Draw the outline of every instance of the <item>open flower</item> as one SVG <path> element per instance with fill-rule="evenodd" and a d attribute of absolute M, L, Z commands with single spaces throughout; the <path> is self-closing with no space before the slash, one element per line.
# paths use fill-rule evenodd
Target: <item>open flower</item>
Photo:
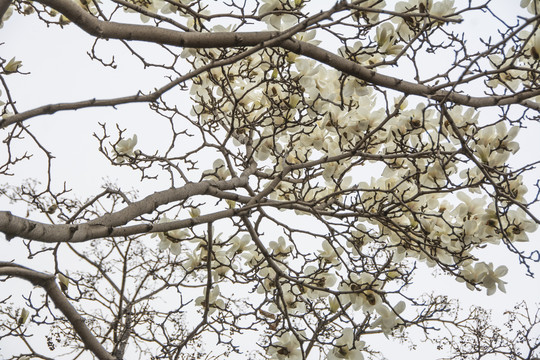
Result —
<path fill-rule="evenodd" d="M 220 180 L 224 180 L 230 176 L 231 175 L 229 170 L 226 166 L 224 161 L 222 159 L 218 159 L 214 161 L 212 170 L 208 170 L 204 171 L 203 176 L 203 177 L 207 179 L 219 181 Z"/>
<path fill-rule="evenodd" d="M 352 292 L 343 296 L 342 303 L 346 303 L 348 299 L 352 304 L 353 309 L 356 310 L 362 309 L 367 312 L 371 312 L 379 306 L 382 302 L 381 296 L 376 291 L 372 290 L 382 287 L 381 281 L 375 279 L 372 274 L 364 273 L 359 275 L 355 273 L 351 273 L 349 277 L 350 281 L 342 282 L 339 286 L 339 290 L 342 291 Z"/>
<path fill-rule="evenodd" d="M 284 308 L 286 308 L 287 312 L 291 314 L 298 314 L 305 313 L 306 311 L 305 303 L 300 295 L 301 291 L 298 287 L 286 283 L 281 286 L 281 291 L 282 295 L 277 298 L 279 305 L 275 303 L 271 303 L 269 309 L 270 312 L 276 313 L 280 312 Z"/>
<path fill-rule="evenodd" d="M 228 256 L 233 257 L 238 254 L 240 254 L 246 251 L 250 251 L 254 250 L 256 246 L 255 245 L 251 243 L 251 238 L 248 234 L 244 234 L 241 238 L 237 236 L 234 237 L 230 240 L 231 246 L 227 251 Z"/>
<path fill-rule="evenodd" d="M 527 219 L 527 215 L 522 209 L 518 208 L 517 210 L 513 210 L 509 211 L 507 216 L 507 220 L 509 224 L 505 230 L 505 233 L 508 239 L 513 242 L 528 242 L 529 240 L 527 233 L 535 232 L 538 226 L 535 222 Z"/>
<path fill-rule="evenodd" d="M 457 278 L 458 282 L 463 282 L 468 279 L 467 287 L 471 290 L 475 290 L 474 284 L 480 284 L 486 288 L 488 296 L 493 295 L 498 287 L 500 291 L 505 292 L 505 282 L 499 278 L 507 274 L 508 268 L 503 265 L 494 270 L 492 263 L 487 264 L 484 262 L 478 262 L 474 267 L 470 265 L 464 268 L 461 273 L 464 279 L 461 278 Z"/>
<path fill-rule="evenodd" d="M 152 234 L 152 238 L 158 236 L 161 240 L 158 246 L 161 251 L 165 250 L 170 248 L 171 253 L 175 255 L 179 255 L 181 251 L 181 241 L 189 236 L 188 231 L 184 229 L 177 229 L 173 230 L 157 233 Z M 165 216 L 160 219 L 159 223 L 163 223 L 173 221 Z"/>
<path fill-rule="evenodd" d="M 277 241 L 271 241 L 269 245 L 272 250 L 273 250 L 272 255 L 279 259 L 284 259 L 292 250 L 293 246 L 290 244 L 288 245 L 285 240 L 282 236 L 280 236 Z"/>
<path fill-rule="evenodd" d="M 505 68 L 510 66 L 510 69 L 506 71 L 498 73 L 494 76 L 486 83 L 488 87 L 495 88 L 500 85 L 504 86 L 512 90 L 512 91 L 516 91 L 517 89 L 527 77 L 525 73 L 520 70 L 512 69 L 512 56 L 508 56 L 505 60 L 498 55 L 489 55 L 488 58 L 493 68 L 497 70 Z"/>
<path fill-rule="evenodd" d="M 376 39 L 378 46 L 378 51 L 385 54 L 392 55 L 397 55 L 404 46 L 397 44 L 398 39 L 394 28 L 392 24 L 387 22 L 376 28 Z"/>
<path fill-rule="evenodd" d="M 354 360 L 363 360 L 364 358 L 360 350 L 363 348 L 365 344 L 364 341 L 354 340 L 354 330 L 351 328 L 347 328 L 342 331 L 342 336 L 336 340 L 334 348 L 328 353 L 327 358 L 329 360 L 345 359 Z"/>
<path fill-rule="evenodd" d="M 311 265 L 305 268 L 304 273 L 308 276 L 310 280 L 310 284 L 319 288 L 324 289 L 328 289 L 335 285 L 337 280 L 336 276 L 332 273 L 327 272 L 327 271 Z M 319 290 L 310 288 L 306 288 L 305 291 L 307 297 L 313 299 L 317 299 L 325 297 L 329 295 L 328 291 L 323 290 Z"/>
<path fill-rule="evenodd" d="M 505 292 L 505 286 L 503 286 L 507 283 L 503 281 L 499 278 L 507 274 L 508 268 L 503 265 L 498 267 L 497 269 L 493 270 L 493 264 L 489 263 L 485 268 L 485 273 L 482 280 L 482 284 L 487 290 L 487 295 L 493 295 L 498 287 L 499 291 Z"/>
<path fill-rule="evenodd" d="M 293 334 L 286 332 L 279 337 L 277 341 L 273 343 L 269 346 L 267 352 L 269 356 L 273 359 L 286 360 L 284 359 L 291 360 L 302 359 L 302 353 L 299 342 Z"/>
<path fill-rule="evenodd" d="M 223 300 L 218 298 L 220 294 L 220 290 L 218 285 L 216 285 L 210 290 L 208 298 L 206 296 L 206 287 L 204 288 L 203 295 L 195 299 L 195 304 L 201 306 L 205 308 L 208 307 L 208 315 L 210 315 L 216 311 L 216 309 L 225 309 L 225 304 Z"/>
<path fill-rule="evenodd" d="M 322 250 L 317 250 L 319 253 L 319 258 L 326 264 L 338 265 L 340 264 L 339 255 L 343 254 L 343 250 L 342 248 L 338 248 L 334 249 L 334 247 L 326 240 L 325 239 L 322 243 Z"/>
<path fill-rule="evenodd" d="M 391 333 L 392 329 L 403 322 L 398 315 L 404 311 L 406 306 L 405 302 L 401 301 L 394 307 L 393 310 L 386 306 L 387 305 L 382 304 L 376 308 L 377 311 L 380 316 L 371 324 L 371 328 L 380 327 L 384 334 L 387 336 Z"/>
<path fill-rule="evenodd" d="M 135 156 L 134 152 L 134 148 L 137 143 L 137 135 L 135 134 L 132 138 L 120 140 L 116 145 L 115 150 L 118 155 L 117 155 L 116 159 L 118 163 L 122 163 L 129 159 L 127 158 Z"/>

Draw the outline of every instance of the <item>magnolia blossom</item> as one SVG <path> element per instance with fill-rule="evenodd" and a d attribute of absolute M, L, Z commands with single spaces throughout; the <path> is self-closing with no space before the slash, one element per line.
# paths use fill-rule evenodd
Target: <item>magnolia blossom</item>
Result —
<path fill-rule="evenodd" d="M 338 298 L 334 296 L 330 296 L 328 299 L 328 303 L 330 311 L 333 313 L 337 312 L 340 309 L 341 305 Z"/>
<path fill-rule="evenodd" d="M 420 18 L 412 17 L 406 21 L 403 17 L 393 17 L 392 21 L 397 24 L 396 28 L 398 33 L 403 39 L 408 40 L 414 37 L 415 33 L 414 29 L 418 27 L 419 21 Z M 410 12 L 414 9 L 418 9 L 421 1 L 410 0 L 412 1 L 400 1 L 395 4 L 395 12 L 401 13 L 405 13 Z M 423 6 L 425 9 L 425 0 Z"/>
<path fill-rule="evenodd" d="M 354 330 L 351 328 L 347 328 L 342 330 L 342 335 L 337 339 L 336 339 L 334 347 L 330 350 L 327 356 L 327 360 L 332 360 L 345 359 L 352 360 L 363 360 L 364 358 L 360 350 L 365 347 L 365 341 L 355 340 L 354 335 Z"/>
<path fill-rule="evenodd" d="M 278 258 L 282 259 L 286 257 L 292 250 L 293 249 L 293 245 L 291 244 L 287 244 L 286 239 L 285 241 L 284 237 L 280 236 L 277 241 L 271 241 L 269 245 L 272 250 L 273 250 L 272 255 Z"/>
<path fill-rule="evenodd" d="M 242 237 L 234 236 L 230 241 L 231 245 L 227 252 L 228 256 L 233 257 L 238 254 L 240 254 L 246 251 L 251 251 L 255 250 L 256 246 L 252 243 L 252 239 L 248 234 L 244 234 Z"/>
<path fill-rule="evenodd" d="M 516 210 L 510 210 L 506 216 L 506 220 L 509 224 L 505 230 L 506 237 L 513 242 L 525 242 L 529 241 L 527 233 L 531 233 L 537 230 L 538 225 L 532 220 L 528 220 L 525 212 L 520 208 Z"/>
<path fill-rule="evenodd" d="M 347 45 L 338 49 L 338 53 L 342 56 L 356 62 L 360 64 L 365 64 L 369 63 L 372 59 L 373 55 L 366 52 L 365 47 L 361 41 L 357 41 L 351 46 Z"/>
<path fill-rule="evenodd" d="M 218 249 L 220 250 L 215 251 L 215 255 L 213 263 L 215 264 L 212 273 L 214 277 L 214 281 L 216 282 L 220 280 L 231 270 L 236 268 L 236 265 L 232 263 L 227 254 L 224 250 Z"/>
<path fill-rule="evenodd" d="M 340 299 L 344 304 L 350 301 L 354 310 L 362 309 L 369 312 L 373 311 L 382 301 L 381 297 L 377 292 L 371 289 L 378 289 L 382 288 L 382 282 L 379 280 L 375 280 L 374 276 L 368 273 L 363 273 L 359 275 L 355 273 L 349 274 L 350 281 L 340 283 L 338 290 L 343 291 L 352 292 L 341 296 Z"/>
<path fill-rule="evenodd" d="M 505 181 L 501 185 L 507 189 L 507 191 L 514 200 L 521 202 L 525 202 L 524 196 L 528 191 L 527 186 L 523 184 L 523 179 L 522 175 L 518 175 L 518 176 L 512 179 Z"/>
<path fill-rule="evenodd" d="M 339 247 L 334 249 L 334 247 L 326 240 L 325 239 L 322 243 L 322 250 L 318 250 L 319 254 L 319 258 L 325 263 L 335 265 L 340 265 L 340 261 L 339 256 L 343 253 L 343 249 Z"/>
<path fill-rule="evenodd" d="M 196 249 L 191 252 L 187 252 L 187 258 L 183 263 L 183 265 L 186 270 L 187 271 L 191 271 L 195 269 L 201 264 L 202 260 L 200 250 Z"/>
<path fill-rule="evenodd" d="M 325 289 L 329 289 L 335 285 L 337 279 L 334 274 L 311 265 L 305 268 L 304 272 L 307 277 L 311 280 L 310 284 L 319 288 Z M 309 288 L 305 287 L 306 296 L 311 299 L 317 299 L 325 297 L 329 295 L 327 291 Z"/>
<path fill-rule="evenodd" d="M 290 14 L 267 14 L 277 10 L 282 10 L 287 9 L 291 10 L 296 8 L 297 2 L 294 0 L 263 0 L 258 12 L 259 16 L 263 16 L 263 21 L 267 23 L 269 30 L 278 30 L 280 31 L 285 30 L 298 23 L 298 19 L 294 16 Z"/>
<path fill-rule="evenodd" d="M 339 88 L 339 74 L 336 70 L 328 68 L 310 59 L 299 58 L 294 64 L 298 71 L 301 77 L 299 83 L 303 86 L 311 101 L 313 101 L 320 95 L 326 99 L 331 100 L 335 99 L 337 96 L 335 89 Z"/>
<path fill-rule="evenodd" d="M 269 308 L 269 311 L 275 313 L 281 312 L 284 307 L 286 308 L 286 312 L 292 314 L 306 313 L 306 309 L 305 304 L 302 298 L 300 289 L 296 286 L 292 286 L 287 283 L 281 285 L 281 291 L 279 291 L 277 296 L 279 300 L 279 305 L 275 303 L 272 303 Z"/>
<path fill-rule="evenodd" d="M 536 10 L 540 8 L 540 5 L 538 0 L 521 0 L 520 5 L 523 8 L 527 8 L 527 11 L 532 14 L 535 15 L 536 15 Z"/>
<path fill-rule="evenodd" d="M 319 124 L 318 124 L 309 132 L 301 135 L 300 140 L 301 145 L 307 148 L 313 148 L 317 150 L 321 151 L 327 140 L 327 131 L 321 128 Z"/>
<path fill-rule="evenodd" d="M 3 16 L 0 20 L 0 29 L 2 28 L 4 24 L 11 16 L 12 15 L 14 6 L 9 6 L 6 10 Z"/>
<path fill-rule="evenodd" d="M 487 289 L 487 295 L 493 295 L 498 287 L 500 291 L 505 292 L 505 285 L 506 283 L 499 278 L 506 275 L 508 271 L 507 267 L 503 265 L 494 270 L 493 269 L 493 263 L 487 264 L 484 262 L 479 262 L 472 266 L 470 265 L 464 268 L 461 272 L 462 278 L 457 278 L 457 281 L 462 282 L 466 280 L 468 281 L 466 285 L 470 290 L 474 290 L 475 288 L 474 284 L 480 284 Z"/>
<path fill-rule="evenodd" d="M 207 300 L 206 295 L 206 286 L 203 291 L 203 295 L 195 299 L 195 304 L 204 308 L 208 307 L 208 315 L 212 314 L 218 309 L 225 309 L 225 304 L 223 300 L 218 298 L 220 294 L 220 290 L 218 285 L 216 285 L 210 290 L 209 295 Z"/>
<path fill-rule="evenodd" d="M 491 80 L 486 83 L 489 87 L 495 88 L 501 85 L 515 91 L 527 77 L 523 71 L 510 68 L 509 70 L 499 73 L 493 76 Z M 511 56 L 508 56 L 505 60 L 498 55 L 491 55 L 487 57 L 489 58 L 491 64 L 494 69 L 500 69 L 505 68 L 511 65 L 513 61 Z"/>
<path fill-rule="evenodd" d="M 452 215 L 459 219 L 463 221 L 472 219 L 474 220 L 478 219 L 480 215 L 484 213 L 485 205 L 485 198 L 472 198 L 468 196 L 465 192 L 459 192 L 457 195 L 458 199 L 462 201 L 452 212 Z"/>
<path fill-rule="evenodd" d="M 124 162 L 135 155 L 134 148 L 137 143 L 137 136 L 136 134 L 131 138 L 127 139 L 123 139 L 118 142 L 115 147 L 115 150 L 117 154 L 116 160 L 120 163 Z"/>
<path fill-rule="evenodd" d="M 256 153 L 255 155 L 258 160 L 263 161 L 267 159 L 274 153 L 278 153 L 278 154 L 282 152 L 282 148 L 281 144 L 277 143 L 273 137 L 269 133 L 266 138 L 261 139 L 257 147 Z M 269 130 L 266 131 L 269 132 Z"/>
<path fill-rule="evenodd" d="M 484 148 L 489 152 L 493 152 L 500 155 L 509 156 L 509 153 L 515 154 L 519 149 L 519 142 L 513 141 L 519 133 L 520 127 L 514 126 L 509 129 L 508 130 L 503 122 L 499 122 L 494 126 L 489 126 L 484 128 L 477 132 L 475 144 Z M 482 159 L 484 161 L 488 160 Z"/>
<path fill-rule="evenodd" d="M 376 11 L 370 12 L 372 11 L 366 11 L 364 12 L 357 12 L 353 13 L 353 18 L 358 21 L 361 17 L 369 23 L 373 23 L 379 20 L 379 13 Z M 386 6 L 386 2 L 379 0 L 364 0 L 360 5 L 365 8 L 382 9 Z"/>
<path fill-rule="evenodd" d="M 231 174 L 225 163 L 222 159 L 218 159 L 213 162 L 213 168 L 212 170 L 208 170 L 203 173 L 203 177 L 207 179 L 216 180 L 218 181 L 227 179 Z"/>
<path fill-rule="evenodd" d="M 487 290 L 487 295 L 491 295 L 495 293 L 497 287 L 501 292 L 506 292 L 505 287 L 506 282 L 503 281 L 499 278 L 507 274 L 508 270 L 506 266 L 499 266 L 497 269 L 493 270 L 493 264 L 489 263 L 485 268 L 485 273 L 482 279 L 482 284 Z"/>
<path fill-rule="evenodd" d="M 286 332 L 279 336 L 277 341 L 274 342 L 268 347 L 267 352 L 269 356 L 273 359 L 284 360 L 299 360 L 303 358 L 301 349 L 300 344 L 295 336 L 292 333 Z"/>
<path fill-rule="evenodd" d="M 456 12 L 456 8 L 454 5 L 454 0 L 440 0 L 435 2 L 430 0 L 429 1 L 425 1 L 430 5 L 429 13 L 436 16 L 441 17 L 448 17 Z M 452 16 L 451 19 L 456 20 L 461 19 L 460 15 Z"/>
<path fill-rule="evenodd" d="M 387 306 L 382 304 L 376 308 L 377 312 L 380 316 L 371 324 L 370 328 L 380 327 L 384 334 L 388 337 L 393 329 L 398 325 L 404 323 L 398 315 L 404 311 L 406 306 L 405 302 L 401 301 L 392 309 Z"/>
<path fill-rule="evenodd" d="M 377 27 L 376 32 L 376 39 L 378 46 L 377 51 L 390 55 L 396 55 L 400 52 L 404 45 L 397 44 L 398 39 L 394 28 L 392 24 L 385 22 L 381 26 Z"/>
<path fill-rule="evenodd" d="M 162 232 L 152 234 L 151 238 L 158 236 L 161 240 L 158 246 L 161 251 L 168 249 L 170 249 L 171 253 L 178 256 L 181 252 L 181 241 L 189 236 L 188 230 L 182 229 L 173 230 Z M 159 223 L 164 223 L 173 221 L 165 216 L 160 219 Z"/>

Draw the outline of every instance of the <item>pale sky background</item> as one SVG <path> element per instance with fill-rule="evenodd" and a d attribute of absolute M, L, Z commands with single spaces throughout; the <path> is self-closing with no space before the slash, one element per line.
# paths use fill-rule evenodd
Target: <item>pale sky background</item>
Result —
<path fill-rule="evenodd" d="M 21 71 L 33 73 L 28 76 L 5 76 L 20 111 L 50 103 L 84 100 L 95 97 L 100 99 L 134 94 L 139 90 L 145 91 L 161 86 L 167 82 L 162 72 L 151 69 L 144 69 L 136 59 L 130 58 L 125 48 L 118 45 L 116 41 L 100 41 L 101 55 L 107 54 L 111 48 L 120 65 L 115 69 L 105 68 L 96 62 L 91 62 L 86 52 L 90 50 L 93 39 L 73 25 L 66 26 L 64 30 L 54 27 L 48 28 L 33 16 L 23 17 L 14 15 L 0 30 L 0 55 L 8 60 L 15 56 L 24 63 Z M 168 136 L 169 128 L 166 120 L 149 111 L 147 104 L 119 105 L 116 110 L 102 108 L 60 112 L 52 116 L 42 116 L 26 122 L 47 149 L 51 149 L 57 158 L 53 162 L 57 189 L 64 177 L 79 198 L 84 198 L 99 193 L 106 178 L 117 183 L 124 189 L 140 186 L 139 177 L 128 170 L 109 167 L 107 162 L 97 151 L 98 141 L 91 136 L 93 132 L 101 132 L 98 122 L 107 121 L 109 130 L 114 130 L 114 123 L 127 130 L 128 137 L 137 133 L 139 141 L 137 147 L 148 154 L 168 144 L 163 138 Z M 416 287 L 419 293 L 432 290 L 459 299 L 464 307 L 481 304 L 494 309 L 498 314 L 524 299 L 531 304 L 540 302 L 540 266 L 536 263 L 533 269 L 538 276 L 534 279 L 523 276 L 524 268 L 517 265 L 517 258 L 501 248 L 488 247 L 484 261 L 507 266 L 511 270 L 503 280 L 508 281 L 506 294 L 499 292 L 492 296 L 467 290 L 465 285 L 441 276 L 434 278 L 428 271 L 417 278 L 409 293 Z M 31 161 L 14 168 L 16 175 L 10 178 L 0 177 L 0 183 L 19 184 L 22 179 L 40 177 L 44 170 L 45 162 Z M 521 146 L 519 156 L 533 155 L 537 158 L 540 148 L 537 138 L 540 130 L 539 126 L 526 130 L 522 130 L 519 138 Z M 485 24 L 487 17 L 479 13 L 468 25 L 467 32 L 481 35 L 495 31 Z M 494 0 L 493 8 L 501 9 L 500 14 L 515 14 L 519 6 L 519 1 Z M 163 180 L 144 184 L 140 196 L 169 187 L 168 177 L 164 175 Z M 13 247 L 0 237 L 0 260 L 8 261 L 21 255 L 13 253 Z M 8 210 L 17 215 L 25 216 L 26 206 L 8 204 L 4 198 L 0 198 L 0 210 Z M 538 248 L 539 237 L 539 233 L 530 236 L 529 244 L 519 244 L 523 250 Z M 403 349 L 397 346 L 385 352 L 389 359 L 403 359 Z M 529 196 L 534 193 L 533 182 L 540 177 L 539 170 L 528 180 Z M 35 153 L 35 149 L 19 147 L 15 150 Z M 425 349 L 415 355 L 427 359 Z M 10 346 L 0 342 L 0 347 L 5 349 Z M 536 214 L 540 214 L 540 206 L 535 206 Z M 431 358 L 437 358 L 442 356 L 435 352 Z M 0 294 L 5 285 L 0 282 Z M 0 136 L 5 137 L 5 131 L 0 131 Z"/>

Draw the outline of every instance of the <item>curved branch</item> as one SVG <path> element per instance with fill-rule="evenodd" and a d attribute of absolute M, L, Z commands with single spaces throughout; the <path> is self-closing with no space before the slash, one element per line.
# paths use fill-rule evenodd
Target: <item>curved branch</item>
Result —
<path fill-rule="evenodd" d="M 540 89 L 527 91 L 510 95 L 479 97 L 475 97 L 442 90 L 435 90 L 429 86 L 414 83 L 397 78 L 381 74 L 367 68 L 347 59 L 311 44 L 295 40 L 287 40 L 279 45 L 284 48 L 300 55 L 303 55 L 328 65 L 335 69 L 369 83 L 398 91 L 410 95 L 415 95 L 439 101 L 449 101 L 458 104 L 477 108 L 484 107 L 515 104 L 518 103 L 531 108 L 540 110 L 540 105 L 532 101 L 525 100 L 540 95 Z"/>
<path fill-rule="evenodd" d="M 130 226 L 128 231 L 118 230 L 114 227 L 124 225 L 139 216 L 152 212 L 162 205 L 177 201 L 183 200 L 191 196 L 208 194 L 214 188 L 225 190 L 244 186 L 247 181 L 247 176 L 224 181 L 204 181 L 197 183 L 189 183 L 182 187 L 157 192 L 127 206 L 123 209 L 114 213 L 106 214 L 89 222 L 82 224 L 72 224 L 54 225 L 33 221 L 12 215 L 9 211 L 0 211 L 0 232 L 4 233 L 7 240 L 17 237 L 51 243 L 64 242 L 76 243 L 98 238 L 113 236 L 124 236 L 147 232 L 158 232 L 167 231 L 168 229 L 163 230 L 159 224 L 154 225 L 146 224 Z M 197 220 L 191 219 L 193 225 L 197 224 Z"/>
<path fill-rule="evenodd" d="M 117 360 L 101 344 L 86 325 L 84 319 L 68 300 L 56 283 L 54 275 L 43 273 L 9 262 L 0 262 L 0 276 L 8 276 L 15 277 L 26 280 L 36 286 L 43 288 L 52 300 L 54 304 L 66 317 L 87 348 L 100 360 Z"/>
<path fill-rule="evenodd" d="M 61 13 L 72 22 L 91 35 L 96 37 L 110 39 L 134 40 L 182 47 L 201 48 L 218 48 L 248 46 L 254 46 L 279 35 L 280 33 L 276 31 L 250 32 L 236 32 L 232 33 L 224 32 L 214 33 L 184 32 L 156 27 L 149 25 L 138 25 L 104 21 L 99 20 L 87 12 L 81 7 L 74 2 L 69 0 L 40 0 L 41 3 L 52 8 Z"/>
<path fill-rule="evenodd" d="M 64 0 L 44 0 L 40 2 L 62 13 L 87 33 L 97 37 L 124 40 L 136 40 L 182 47 L 207 48 L 253 46 L 259 47 L 269 40 L 268 47 L 276 45 L 300 55 L 314 59 L 346 74 L 375 85 L 396 90 L 409 95 L 415 95 L 441 101 L 449 101 L 458 104 L 477 108 L 502 105 L 519 104 L 532 109 L 540 110 L 540 104 L 527 99 L 540 95 L 540 90 L 531 90 L 509 95 L 481 97 L 475 97 L 442 90 L 381 74 L 317 46 L 289 38 L 296 33 L 297 26 L 282 32 L 273 31 L 251 32 L 219 32 L 215 33 L 183 32 L 146 25 L 125 24 L 98 20 L 73 2 Z M 139 93 L 124 97 L 109 99 L 92 99 L 69 103 L 50 104 L 16 114 L 0 120 L 0 129 L 39 115 L 52 114 L 59 111 L 74 110 L 90 107 L 114 106 L 123 104 L 155 101 L 161 95 L 175 86 L 211 68 L 226 65 L 236 61 L 239 55 L 227 59 L 211 63 L 193 71 L 146 95 Z M 343 9 L 337 5 L 330 10 L 304 21 L 300 29 L 326 18 Z"/>
<path fill-rule="evenodd" d="M 182 47 L 201 48 L 215 48 L 255 46 L 284 34 L 276 31 L 244 32 L 220 32 L 212 33 L 190 32 L 183 32 L 155 27 L 147 25 L 138 25 L 101 21 L 91 15 L 71 1 L 67 0 L 40 0 L 42 4 L 49 6 L 62 13 L 83 30 L 94 36 L 111 39 L 135 40 Z M 525 91 L 515 94 L 498 96 L 476 97 L 441 90 L 435 91 L 432 87 L 406 81 L 395 77 L 379 74 L 374 71 L 317 46 L 301 41 L 288 38 L 276 45 L 300 55 L 311 58 L 364 81 L 408 94 L 424 97 L 440 101 L 444 100 L 472 107 L 483 107 L 513 104 L 517 103 L 540 111 L 540 105 L 527 99 L 540 95 L 540 90 Z M 338 2 L 332 9 L 311 18 L 309 23 L 315 23 L 327 18 L 335 13 L 346 9 L 343 3 Z"/>

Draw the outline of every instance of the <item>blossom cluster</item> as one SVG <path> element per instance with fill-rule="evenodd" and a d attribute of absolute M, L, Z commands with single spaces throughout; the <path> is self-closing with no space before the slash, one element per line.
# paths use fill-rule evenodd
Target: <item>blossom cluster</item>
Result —
<path fill-rule="evenodd" d="M 359 79 L 308 58 L 277 48 L 269 48 L 250 54 L 234 64 L 214 68 L 193 77 L 190 92 L 194 105 L 190 112 L 196 127 L 212 136 L 221 154 L 208 170 L 203 170 L 199 180 L 215 183 L 228 181 L 243 172 L 250 172 L 250 194 L 265 191 L 268 195 L 258 203 L 301 215 L 312 214 L 329 230 L 318 234 L 311 248 L 303 248 L 286 225 L 279 234 L 261 231 L 259 240 L 243 228 L 233 235 L 215 240 L 210 253 L 205 236 L 194 236 L 184 229 L 159 233 L 159 250 L 169 249 L 188 274 L 202 274 L 209 270 L 202 265 L 210 262 L 212 289 L 194 301 L 200 309 L 205 308 L 210 317 L 227 311 L 219 284 L 241 279 L 264 298 L 259 307 L 274 332 L 267 347 L 267 355 L 279 359 L 302 359 L 302 344 L 311 334 L 276 327 L 284 316 L 291 324 L 345 314 L 353 321 L 363 316 L 367 328 L 387 336 L 407 326 L 406 302 L 393 295 L 399 294 L 416 262 L 440 267 L 473 290 L 482 285 L 490 296 L 505 289 L 506 266 L 478 261 L 482 249 L 489 244 L 526 242 L 538 226 L 527 214 L 526 189 L 521 171 L 514 170 L 509 161 L 519 152 L 519 126 L 502 120 L 485 120 L 472 106 L 452 105 L 387 93 Z M 371 12 L 350 7 L 349 21 L 365 23 L 365 33 L 354 39 L 346 39 L 336 53 L 348 60 L 377 72 L 386 71 L 390 62 L 398 61 L 423 30 L 433 34 L 450 22 L 461 20 L 453 0 L 397 2 L 394 11 L 408 16 L 384 16 L 379 10 L 386 8 L 385 1 L 365 1 L 361 7 L 376 10 Z M 521 53 L 488 56 L 496 71 L 484 77 L 486 85 L 494 91 L 500 84 L 513 91 L 531 86 L 531 70 L 515 69 L 517 61 L 532 68 L 538 67 L 539 35 L 523 32 Z M 301 1 L 262 0 L 258 14 L 270 30 L 285 30 L 301 21 L 293 13 L 305 3 Z M 345 327 L 326 350 L 329 359 L 362 359 L 363 342 L 353 328 Z M 196 68 L 236 54 L 238 50 L 210 49 L 185 49 L 180 56 Z M 115 148 L 120 163 L 133 159 L 137 137 L 120 141 Z M 312 29 L 294 34 L 293 39 L 319 46 L 317 31 Z M 164 13 L 173 5 L 148 2 Z M 233 31 L 217 24 L 211 31 Z M 237 202 L 227 199 L 229 209 L 236 209 Z M 283 224 L 277 214 L 274 224 Z"/>

